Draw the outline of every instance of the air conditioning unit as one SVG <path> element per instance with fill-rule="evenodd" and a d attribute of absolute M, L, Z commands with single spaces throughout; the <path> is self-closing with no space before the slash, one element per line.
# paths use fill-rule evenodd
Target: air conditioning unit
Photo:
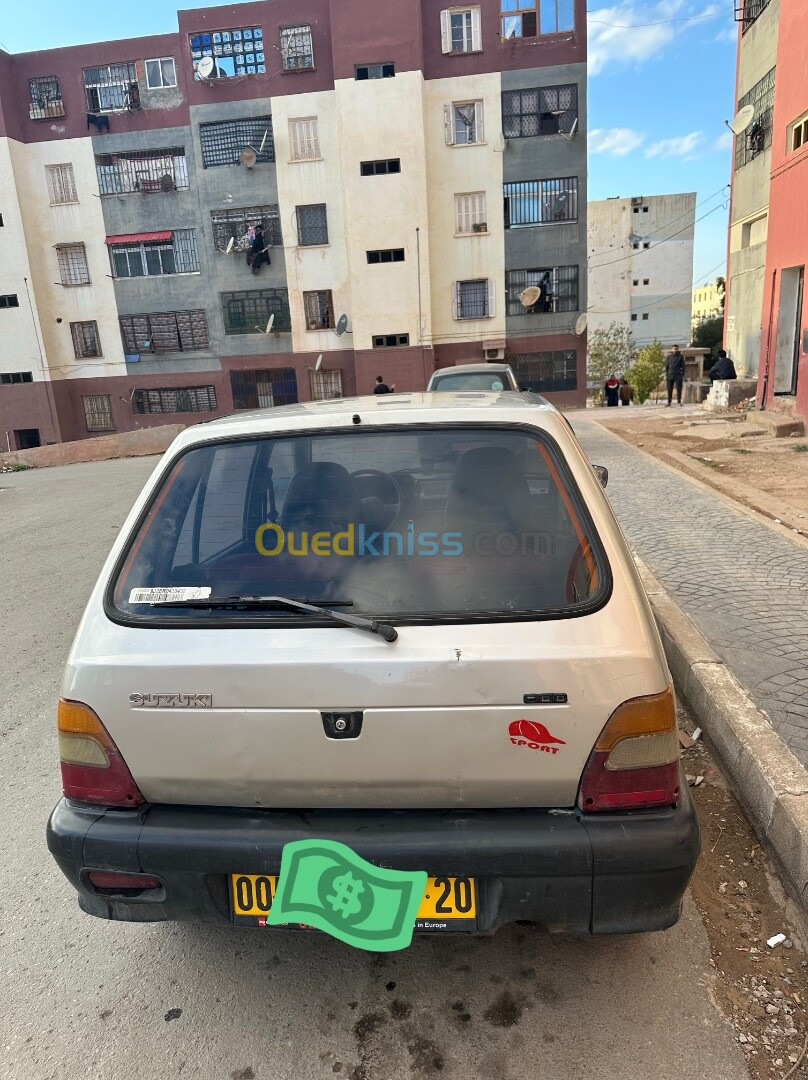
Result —
<path fill-rule="evenodd" d="M 485 357 L 487 361 L 504 361 L 505 357 L 505 348 L 500 348 L 497 347 L 493 348 L 485 348 Z"/>
<path fill-rule="evenodd" d="M 637 206 L 642 206 L 643 202 L 643 197 L 631 197 L 631 203 L 632 207 Z"/>
<path fill-rule="evenodd" d="M 474 223 L 472 226 L 473 232 L 478 233 L 487 233 L 488 229 L 486 221 L 481 223 Z"/>

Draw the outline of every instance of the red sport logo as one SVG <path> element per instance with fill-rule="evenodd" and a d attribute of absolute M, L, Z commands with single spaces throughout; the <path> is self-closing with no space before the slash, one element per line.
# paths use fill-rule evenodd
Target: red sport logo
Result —
<path fill-rule="evenodd" d="M 566 745 L 565 741 L 554 737 L 542 723 L 526 719 L 520 719 L 511 723 L 509 727 L 509 733 L 512 744 L 518 746 L 554 755 L 558 754 L 560 746 Z"/>

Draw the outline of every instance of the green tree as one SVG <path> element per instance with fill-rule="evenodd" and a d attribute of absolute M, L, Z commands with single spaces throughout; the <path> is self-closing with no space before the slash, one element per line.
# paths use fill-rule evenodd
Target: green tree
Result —
<path fill-rule="evenodd" d="M 706 349 L 710 349 L 712 357 L 716 358 L 723 341 L 724 323 L 724 315 L 704 319 L 698 323 L 693 333 L 693 345 Z"/>
<path fill-rule="evenodd" d="M 661 343 L 656 339 L 650 344 L 645 346 L 640 350 L 636 361 L 627 374 L 628 380 L 634 388 L 637 401 L 641 405 L 657 389 L 664 373 L 665 363 L 665 354 Z"/>
<path fill-rule="evenodd" d="M 630 329 L 619 322 L 613 322 L 608 328 L 595 330 L 588 337 L 587 370 L 588 378 L 600 384 L 596 392 L 596 400 L 602 400 L 604 383 L 612 375 L 623 376 L 636 360 L 636 351 Z"/>

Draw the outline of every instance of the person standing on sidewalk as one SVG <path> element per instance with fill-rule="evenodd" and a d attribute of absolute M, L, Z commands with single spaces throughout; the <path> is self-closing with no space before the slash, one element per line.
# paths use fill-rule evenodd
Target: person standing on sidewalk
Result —
<path fill-rule="evenodd" d="M 378 375 L 376 378 L 376 382 L 373 391 L 373 395 L 381 395 L 394 393 L 395 389 L 395 385 L 389 386 L 385 383 L 382 375 Z"/>
<path fill-rule="evenodd" d="M 605 383 L 604 389 L 606 401 L 606 405 L 610 407 L 618 407 L 619 389 L 620 384 L 614 372 Z"/>
<path fill-rule="evenodd" d="M 674 387 L 677 393 L 677 403 L 682 406 L 682 393 L 685 368 L 685 361 L 678 345 L 674 345 L 665 362 L 665 371 L 667 390 L 667 407 L 671 407 Z"/>
<path fill-rule="evenodd" d="M 633 386 L 629 384 L 627 378 L 622 378 L 620 381 L 619 394 L 620 406 L 629 406 L 633 403 L 635 391 Z"/>

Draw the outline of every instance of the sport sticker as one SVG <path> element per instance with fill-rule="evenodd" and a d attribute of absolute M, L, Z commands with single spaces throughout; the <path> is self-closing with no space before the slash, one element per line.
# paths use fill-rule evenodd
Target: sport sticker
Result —
<path fill-rule="evenodd" d="M 520 719 L 511 723 L 509 727 L 510 740 L 513 745 L 554 755 L 558 754 L 560 747 L 566 745 L 565 741 L 555 737 L 549 731 L 545 725 L 540 722 L 526 719 Z"/>

